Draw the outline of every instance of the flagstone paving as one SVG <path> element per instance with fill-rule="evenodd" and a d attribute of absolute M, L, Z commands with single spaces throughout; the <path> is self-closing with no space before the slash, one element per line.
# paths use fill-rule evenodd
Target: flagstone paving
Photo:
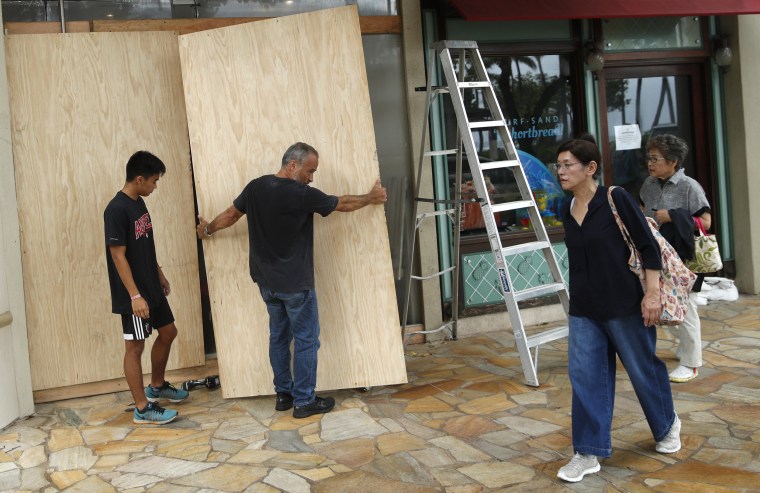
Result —
<path fill-rule="evenodd" d="M 133 425 L 130 395 L 125 392 L 36 405 L 36 413 L 0 430 L 0 493 L 24 491 L 55 492 L 314 493 L 454 493 L 594 491 L 717 492 L 760 491 L 760 296 L 742 296 L 738 302 L 715 302 L 701 308 L 705 365 L 695 381 L 673 385 L 676 408 L 682 421 L 683 450 L 671 455 L 658 454 L 625 371 L 619 366 L 613 430 L 613 456 L 602 461 L 602 470 L 573 485 L 556 479 L 557 470 L 571 457 L 571 389 L 567 373 L 566 340 L 541 347 L 538 389 L 524 385 L 519 358 L 510 335 L 503 331 L 407 347 L 408 385 L 328 392 L 337 400 L 332 413 L 295 420 L 290 412 L 275 412 L 273 396 L 224 400 L 220 390 L 195 389 L 187 402 L 174 406 L 181 414 L 175 422 L 161 427 Z M 659 330 L 658 353 L 672 369 L 676 364 L 673 333 Z"/>

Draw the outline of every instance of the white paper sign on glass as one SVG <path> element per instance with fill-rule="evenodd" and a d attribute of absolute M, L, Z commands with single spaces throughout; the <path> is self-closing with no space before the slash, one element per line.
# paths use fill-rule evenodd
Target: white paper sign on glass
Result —
<path fill-rule="evenodd" d="M 619 125 L 614 127 L 615 131 L 615 141 L 616 145 L 615 150 L 619 151 L 624 150 L 638 149 L 641 148 L 641 133 L 638 124 L 631 124 L 629 125 Z"/>

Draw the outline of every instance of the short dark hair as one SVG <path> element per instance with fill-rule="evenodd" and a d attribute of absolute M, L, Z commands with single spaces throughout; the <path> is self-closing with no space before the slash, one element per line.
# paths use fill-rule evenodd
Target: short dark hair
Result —
<path fill-rule="evenodd" d="M 299 165 L 302 165 L 305 159 L 311 154 L 315 155 L 318 159 L 319 155 L 316 149 L 310 145 L 302 142 L 296 142 L 289 147 L 285 152 L 283 156 L 281 166 L 284 167 L 288 165 L 294 159 Z"/>
<path fill-rule="evenodd" d="M 679 169 L 683 163 L 688 153 L 689 149 L 688 145 L 683 139 L 671 134 L 662 134 L 650 137 L 647 143 L 647 150 L 652 149 L 658 149 L 666 159 L 670 161 L 677 161 L 675 169 Z"/>
<path fill-rule="evenodd" d="M 166 171 L 166 167 L 160 159 L 148 151 L 136 151 L 129 159 L 126 166 L 126 182 L 132 182 L 139 176 L 146 178 L 156 175 L 163 175 Z"/>
<path fill-rule="evenodd" d="M 563 152 L 569 152 L 574 156 L 586 167 L 592 161 L 597 162 L 597 168 L 592 177 L 597 178 L 601 170 L 602 165 L 601 160 L 601 154 L 595 140 L 594 136 L 588 133 L 584 133 L 575 139 L 569 140 L 560 145 L 557 151 L 557 155 Z"/>

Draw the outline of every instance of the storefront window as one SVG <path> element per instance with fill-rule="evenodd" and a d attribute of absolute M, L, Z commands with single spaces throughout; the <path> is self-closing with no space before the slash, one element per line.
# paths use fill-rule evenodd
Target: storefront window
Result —
<path fill-rule="evenodd" d="M 561 226 L 557 209 L 565 195 L 561 188 L 551 165 L 556 159 L 556 150 L 559 144 L 574 135 L 573 98 L 569 77 L 571 64 L 568 55 L 537 55 L 533 56 L 484 56 L 484 63 L 525 173 L 547 228 Z M 486 172 L 486 182 L 492 202 L 502 203 L 521 199 L 513 172 L 509 168 Z M 481 162 L 509 159 L 505 146 L 497 132 L 492 130 L 477 130 L 472 133 Z M 486 120 L 491 118 L 481 90 L 467 90 L 464 95 L 465 104 L 469 119 L 473 121 Z M 532 227 L 524 210 L 502 212 L 495 216 L 500 231 L 518 232 Z M 467 204 L 463 210 L 462 233 L 468 235 L 482 234 L 485 228 L 479 204 Z M 446 105 L 446 141 L 453 144 L 456 139 L 456 118 L 451 105 Z M 462 192 L 464 198 L 474 196 L 469 165 L 464 158 Z M 454 158 L 449 159 L 449 193 L 453 196 L 456 184 Z"/>

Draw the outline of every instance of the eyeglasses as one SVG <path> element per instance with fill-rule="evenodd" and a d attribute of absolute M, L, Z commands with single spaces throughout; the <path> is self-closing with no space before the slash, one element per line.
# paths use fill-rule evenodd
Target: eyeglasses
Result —
<path fill-rule="evenodd" d="M 648 162 L 653 164 L 660 160 L 664 160 L 666 159 L 665 157 L 647 156 L 646 155 L 646 159 Z"/>
<path fill-rule="evenodd" d="M 557 171 L 562 170 L 567 170 L 571 168 L 573 166 L 579 164 L 584 164 L 580 162 L 567 162 L 565 163 L 553 163 L 552 165 Z"/>

